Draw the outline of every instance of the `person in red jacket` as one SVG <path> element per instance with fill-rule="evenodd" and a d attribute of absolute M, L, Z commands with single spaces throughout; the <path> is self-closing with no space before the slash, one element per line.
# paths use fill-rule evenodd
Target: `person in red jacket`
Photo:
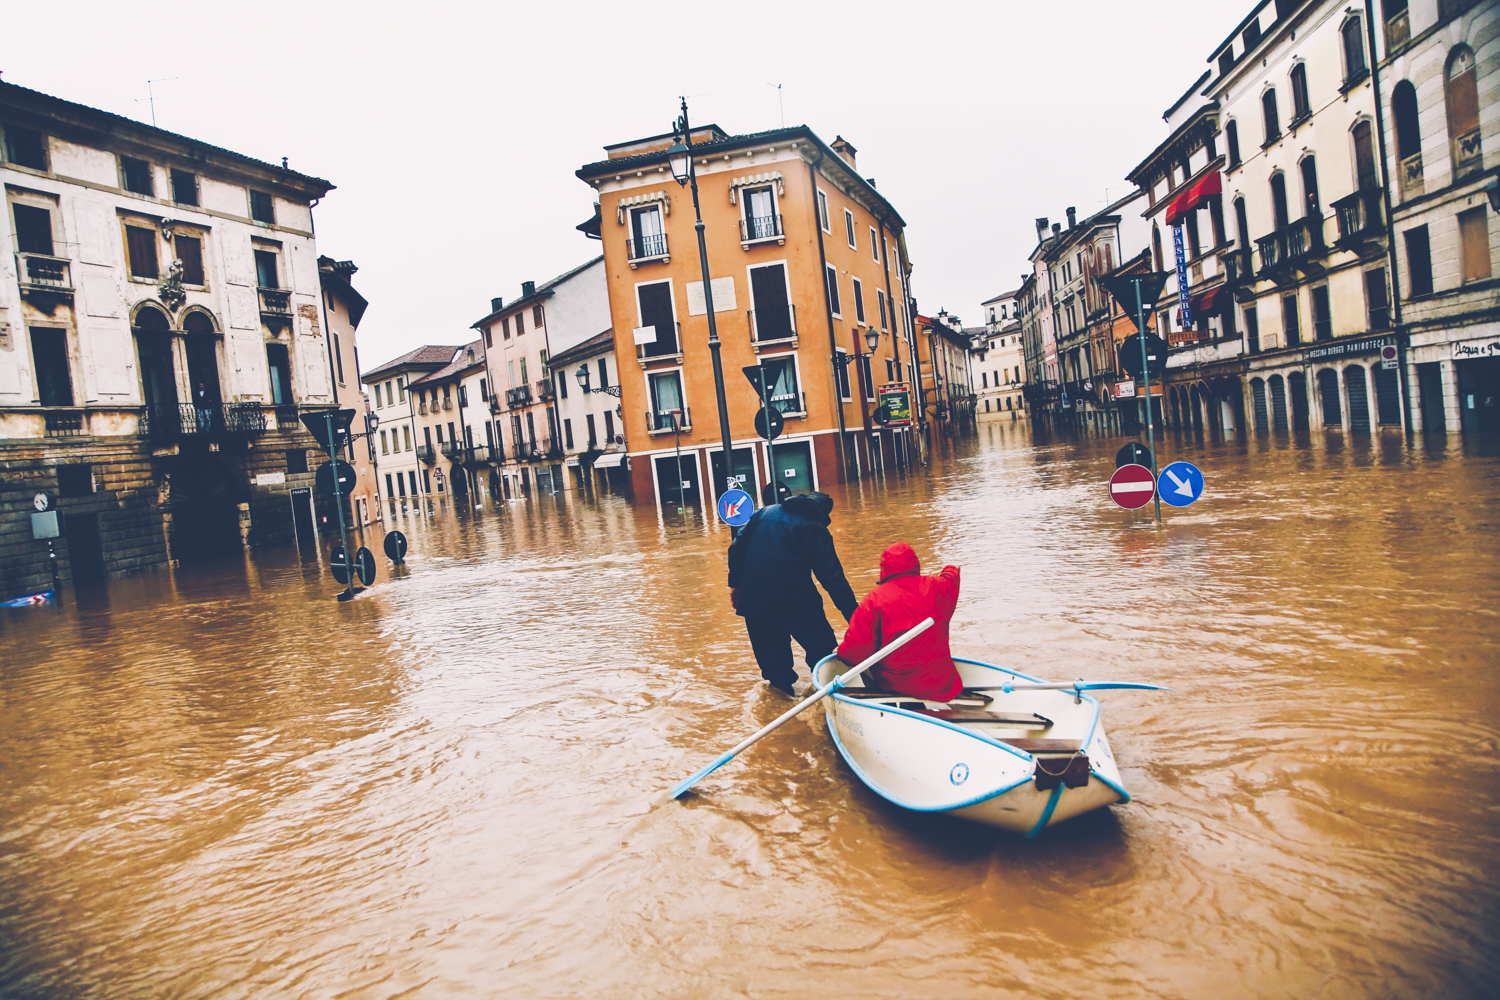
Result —
<path fill-rule="evenodd" d="M 948 629 L 960 589 L 960 569 L 949 564 L 937 576 L 922 576 L 917 554 L 906 542 L 897 542 L 881 554 L 879 582 L 854 613 L 837 655 L 848 664 L 857 664 L 930 615 L 936 624 L 866 672 L 876 686 L 897 693 L 936 702 L 950 701 L 963 691 L 963 682 L 951 658 Z"/>

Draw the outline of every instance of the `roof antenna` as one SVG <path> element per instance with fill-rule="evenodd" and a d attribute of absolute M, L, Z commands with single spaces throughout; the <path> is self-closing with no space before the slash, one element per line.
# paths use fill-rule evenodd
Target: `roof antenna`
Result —
<path fill-rule="evenodd" d="M 784 103 L 782 99 L 782 89 L 783 85 L 780 83 L 773 83 L 767 82 L 767 85 L 775 88 L 778 93 L 778 102 L 780 113 L 780 117 L 781 127 L 785 129 Z"/>
<path fill-rule="evenodd" d="M 148 85 L 148 102 L 150 107 L 151 119 L 153 127 L 157 127 L 157 122 L 154 107 L 154 91 L 152 88 L 153 82 L 166 82 L 180 79 L 180 77 L 174 77 L 170 78 L 163 78 L 149 79 L 146 81 Z M 139 103 L 139 99 L 135 99 L 136 103 Z"/>

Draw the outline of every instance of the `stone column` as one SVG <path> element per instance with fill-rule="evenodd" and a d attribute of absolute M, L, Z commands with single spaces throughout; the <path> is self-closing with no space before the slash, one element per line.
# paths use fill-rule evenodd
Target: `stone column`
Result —
<path fill-rule="evenodd" d="M 1462 426 L 1457 374 L 1455 361 L 1448 359 L 1439 362 L 1442 380 L 1443 407 L 1448 434 L 1456 434 L 1460 432 Z"/>

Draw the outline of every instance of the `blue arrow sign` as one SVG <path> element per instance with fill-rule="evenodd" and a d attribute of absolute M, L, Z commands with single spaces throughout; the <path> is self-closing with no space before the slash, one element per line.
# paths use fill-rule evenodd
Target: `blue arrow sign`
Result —
<path fill-rule="evenodd" d="M 755 510 L 750 494 L 741 489 L 733 489 L 725 492 L 719 499 L 717 507 L 718 515 L 725 523 L 735 527 L 741 526 L 749 521 Z"/>
<path fill-rule="evenodd" d="M 1176 507 L 1185 507 L 1201 497 L 1204 489 L 1204 478 L 1202 472 L 1195 466 L 1188 462 L 1172 462 L 1161 471 L 1158 481 L 1158 495 L 1162 501 Z"/>

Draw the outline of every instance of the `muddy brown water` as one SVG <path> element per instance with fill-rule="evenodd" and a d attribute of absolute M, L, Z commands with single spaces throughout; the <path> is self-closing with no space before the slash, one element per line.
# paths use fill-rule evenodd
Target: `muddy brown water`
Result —
<path fill-rule="evenodd" d="M 693 800 L 663 806 L 659 793 L 781 710 L 762 693 L 723 585 L 725 530 L 604 499 L 542 499 L 395 521 L 413 540 L 407 570 L 344 606 L 324 568 L 291 552 L 122 580 L 56 608 L 0 611 L 0 997 L 29 997 L 1119 997 L 1493 997 L 1500 971 L 1500 823 L 1496 709 L 1500 650 L 1500 462 L 1494 449 L 1336 436 L 1221 444 L 1172 439 L 1161 450 L 1205 469 L 1207 497 L 1155 527 L 1106 503 L 1103 485 L 1122 440 L 1034 442 L 1019 425 L 1000 424 L 936 460 L 928 473 L 836 488 L 835 537 L 857 592 L 871 586 L 879 549 L 904 537 L 932 567 L 953 561 L 965 572 L 954 634 L 959 652 L 1051 678 L 1135 679 L 1171 685 L 1171 693 L 1103 693 L 1104 720 L 1133 799 L 1027 840 L 892 806 L 861 785 L 839 758 L 818 715 L 800 719 L 705 781 Z"/>

